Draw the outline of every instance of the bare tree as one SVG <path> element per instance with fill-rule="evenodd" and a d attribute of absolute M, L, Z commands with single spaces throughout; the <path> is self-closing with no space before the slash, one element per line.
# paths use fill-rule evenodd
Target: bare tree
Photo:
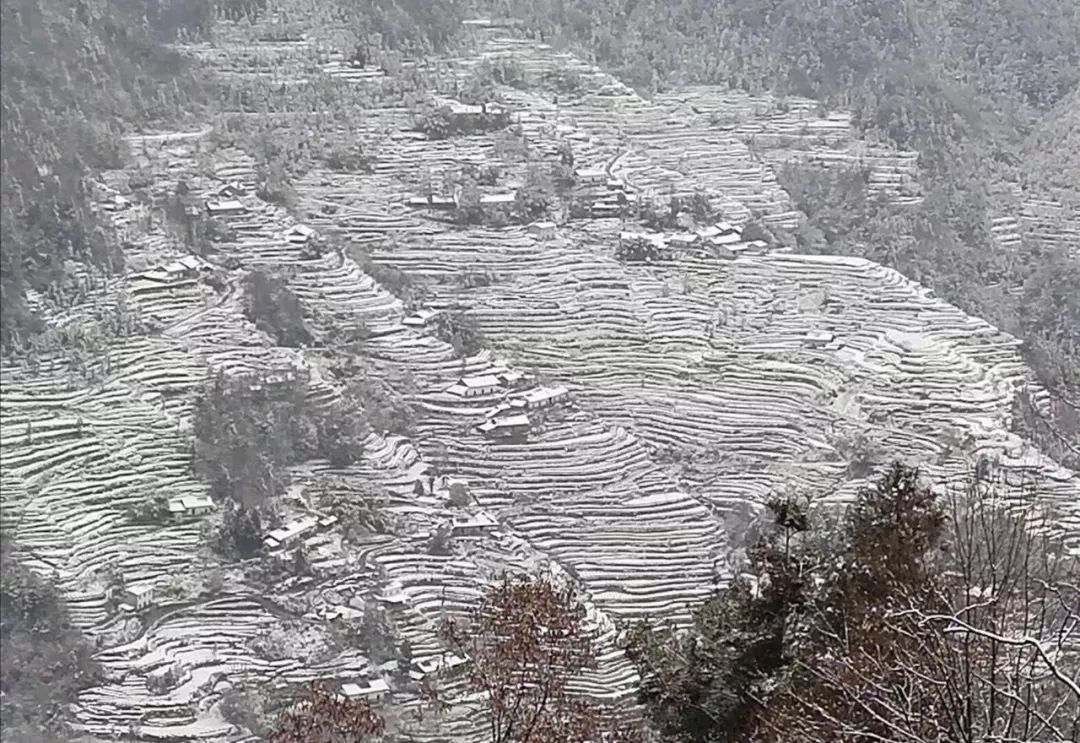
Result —
<path fill-rule="evenodd" d="M 846 650 L 796 659 L 792 672 L 811 683 L 793 685 L 777 699 L 760 739 L 821 743 L 825 741 L 954 741 L 961 743 L 1080 740 L 1080 565 L 1054 534 L 1046 518 L 1037 511 L 1024 487 L 971 477 L 964 488 L 947 494 L 943 534 L 929 560 L 934 569 L 925 586 L 904 586 L 845 638 L 833 638 Z M 843 643 L 858 633 L 860 641 Z"/>

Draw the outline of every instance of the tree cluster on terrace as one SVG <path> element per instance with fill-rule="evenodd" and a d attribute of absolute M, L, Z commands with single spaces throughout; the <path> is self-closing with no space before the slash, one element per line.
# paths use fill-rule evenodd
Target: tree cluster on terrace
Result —
<path fill-rule="evenodd" d="M 811 511 L 802 499 L 778 499 L 768 504 L 775 526 L 748 549 L 748 568 L 727 590 L 699 607 L 691 628 L 682 632 L 653 623 L 640 624 L 631 635 L 628 649 L 643 675 L 642 695 L 662 731 L 682 741 L 755 741 L 813 743 L 840 740 L 1073 740 L 1080 732 L 1080 657 L 1076 644 L 1080 626 L 1080 566 L 1027 505 L 1018 507 L 1003 482 L 972 477 L 965 490 L 941 497 L 926 488 L 915 471 L 895 464 L 874 488 L 864 490 L 850 509 L 837 517 Z"/>
<path fill-rule="evenodd" d="M 346 390 L 343 396 L 329 406 L 314 407 L 309 401 L 307 376 L 301 369 L 264 376 L 229 377 L 220 373 L 206 384 L 195 404 L 194 419 L 195 435 L 194 468 L 210 484 L 213 497 L 227 502 L 222 542 L 231 553 L 250 554 L 261 546 L 261 514 L 273 514 L 273 498 L 283 493 L 289 482 L 288 467 L 315 457 L 325 457 L 333 467 L 348 467 L 361 456 L 365 440 L 373 428 L 379 432 L 406 431 L 412 418 L 407 406 L 383 382 L 367 377 L 358 377 Z"/>
<path fill-rule="evenodd" d="M 667 261 L 672 258 L 673 252 L 665 246 L 659 245 L 654 241 L 645 236 L 633 236 L 626 238 L 620 238 L 615 250 L 615 256 L 617 260 L 630 263 Z"/>
<path fill-rule="evenodd" d="M 479 177 L 486 175 L 483 170 L 471 171 L 465 170 L 459 175 L 460 183 L 454 214 L 455 222 L 464 225 L 480 225 L 498 228 L 513 224 L 527 224 L 550 215 L 567 196 L 574 182 L 572 171 L 562 163 L 545 163 L 537 161 L 529 163 L 526 168 L 524 184 L 516 190 L 513 200 L 505 203 L 492 204 L 483 202 Z"/>
<path fill-rule="evenodd" d="M 0 543 L 0 657 L 0 712 L 3 718 L 4 740 L 14 743 L 59 743 L 69 738 L 64 719 L 67 706 L 74 701 L 78 691 L 99 678 L 100 669 L 92 657 L 93 649 L 87 639 L 71 625 L 67 607 L 55 588 L 28 568 L 15 553 L 12 533 L 5 532 Z"/>
<path fill-rule="evenodd" d="M 464 358 L 477 354 L 485 347 L 486 339 L 475 321 L 462 311 L 440 313 L 435 319 L 433 328 L 435 336 L 452 346 L 457 357 Z"/>
<path fill-rule="evenodd" d="M 307 327 L 303 307 L 299 300 L 281 279 L 259 270 L 254 270 L 246 275 L 243 282 L 244 314 L 261 331 L 267 334 L 277 345 L 289 347 L 302 347 L 311 343 L 312 336 Z"/>
<path fill-rule="evenodd" d="M 652 199 L 643 199 L 638 203 L 637 216 L 642 224 L 649 229 L 657 232 L 674 231 L 713 224 L 722 218 L 722 212 L 714 206 L 708 195 L 702 191 L 698 190 L 689 196 L 670 195 L 666 209 Z"/>
<path fill-rule="evenodd" d="M 3 6 L 2 85 L 0 100 L 6 125 L 0 176 L 3 206 L 0 210 L 0 344 L 8 348 L 15 333 L 30 334 L 41 328 L 25 301 L 26 291 L 69 282 L 67 262 L 76 259 L 112 271 L 124 266 L 119 249 L 99 228 L 101 218 L 90 209 L 91 196 L 84 179 L 93 168 L 118 166 L 124 146 L 119 134 L 136 119 L 143 124 L 165 119 L 179 119 L 202 104 L 203 93 L 178 56 L 161 45 L 160 40 L 204 33 L 209 21 L 205 2 L 186 0 L 164 6 L 152 1 L 134 0 L 106 7 L 84 6 L 74 12 L 67 4 L 49 0 L 17 4 L 5 1 Z"/>
<path fill-rule="evenodd" d="M 500 106 L 492 106 L 489 112 L 487 103 L 480 104 L 481 111 L 457 111 L 449 104 L 438 105 L 431 101 L 425 101 L 412 113 L 414 129 L 424 133 L 432 140 L 446 139 L 456 136 L 467 136 L 496 131 L 507 128 L 511 123 L 511 113 Z"/>

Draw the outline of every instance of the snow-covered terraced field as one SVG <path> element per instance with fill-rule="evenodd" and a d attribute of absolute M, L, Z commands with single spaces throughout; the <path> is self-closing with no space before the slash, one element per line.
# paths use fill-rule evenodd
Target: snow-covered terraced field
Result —
<path fill-rule="evenodd" d="M 436 185 L 464 163 L 483 164 L 498 158 L 488 134 L 430 142 L 416 135 L 404 108 L 375 108 L 364 121 L 385 143 L 372 173 L 337 173 L 316 165 L 295 183 L 294 213 L 253 196 L 257 166 L 252 156 L 229 146 L 211 150 L 212 170 L 200 166 L 207 131 L 183 137 L 143 136 L 132 142 L 132 156 L 166 194 L 181 175 L 202 195 L 227 182 L 243 185 L 242 210 L 219 217 L 231 232 L 208 258 L 220 280 L 165 269 L 188 251 L 136 206 L 113 215 L 117 230 L 130 237 L 133 269 L 50 322 L 59 328 L 120 298 L 132 322 L 89 339 L 79 358 L 47 346 L 30 363 L 5 365 L 0 380 L 5 512 L 31 565 L 56 579 L 71 605 L 73 621 L 95 639 L 107 679 L 82 694 L 74 712 L 80 728 L 103 739 L 124 731 L 141 740 L 223 740 L 234 732 L 217 705 L 229 687 L 253 683 L 283 695 L 305 679 L 393 675 L 335 635 L 333 614 L 382 604 L 415 658 L 441 654 L 437 628 L 443 615 L 467 610 L 501 570 L 555 569 L 579 582 L 600 636 L 600 667 L 574 681 L 575 691 L 632 710 L 636 674 L 615 643 L 618 626 L 648 616 L 686 622 L 691 606 L 731 579 L 742 527 L 773 492 L 797 490 L 842 502 L 873 476 L 848 462 L 852 441 L 871 440 L 874 465 L 904 457 L 943 483 L 956 478 L 980 455 L 999 456 L 1006 468 L 1040 473 L 1039 499 L 1080 551 L 1080 482 L 1008 431 L 1012 397 L 1027 378 L 1015 339 L 963 313 L 892 271 L 863 260 L 772 253 L 720 259 L 682 258 L 637 266 L 616 260 L 620 219 L 562 221 L 553 236 L 537 237 L 521 227 L 457 229 L 406 206 L 425 172 Z M 208 489 L 192 472 L 192 400 L 207 374 L 299 368 L 309 371 L 312 402 L 326 406 L 341 393 L 326 373 L 326 349 L 278 349 L 244 317 L 241 279 L 253 267 L 279 274 L 320 324 L 371 330 L 362 347 L 371 375 L 403 386 L 418 414 L 415 437 L 370 436 L 362 462 L 340 471 L 318 461 L 296 467 L 285 506 L 296 507 L 327 482 L 349 494 L 375 483 L 386 491 L 386 531 L 348 540 L 333 529 L 306 538 L 307 557 L 321 579 L 285 579 L 268 592 L 253 588 L 245 565 L 226 564 L 210 550 L 200 521 L 160 526 L 133 522 L 127 511 L 155 495 L 199 495 Z M 755 217 L 782 227 L 798 220 L 773 168 L 788 155 L 868 164 L 883 189 L 900 199 L 916 198 L 906 154 L 860 151 L 844 113 L 820 114 L 799 100 L 766 110 L 744 97 L 695 88 L 646 101 L 595 68 L 531 41 L 493 38 L 452 66 L 461 75 L 479 60 L 511 55 L 532 73 L 571 68 L 583 75 L 584 92 L 558 100 L 543 91 L 505 91 L 531 149 L 550 157 L 564 140 L 573 144 L 577 168 L 597 168 L 637 192 L 659 196 L 703 190 L 737 225 Z M 375 262 L 392 264 L 426 287 L 436 305 L 463 306 L 487 338 L 488 349 L 464 360 L 433 333 L 401 325 L 409 309 L 340 249 L 312 253 L 286 236 L 300 223 L 366 246 Z M 490 441 L 474 427 L 506 394 L 502 388 L 466 401 L 447 390 L 458 379 L 504 363 L 569 389 L 569 400 L 533 414 L 527 438 Z M 348 75 L 315 35 L 303 43 L 255 42 L 236 29 L 213 44 L 183 50 L 230 76 L 277 69 L 369 85 L 371 75 Z M 468 481 L 473 499 L 499 522 L 488 535 L 454 538 L 446 555 L 429 550 L 430 536 L 455 511 L 436 493 L 412 490 L 435 469 Z M 472 708 L 457 704 L 439 724 L 415 723 L 417 740 L 479 739 L 484 728 Z M 154 586 L 153 606 L 123 614 L 110 593 L 122 587 Z M 413 705 L 414 689 L 395 689 L 394 703 Z M 458 280 L 471 272 L 491 277 L 481 287 Z M 507 180 L 521 179 L 523 164 L 505 166 Z M 449 682 L 450 699 L 461 699 L 462 684 Z"/>

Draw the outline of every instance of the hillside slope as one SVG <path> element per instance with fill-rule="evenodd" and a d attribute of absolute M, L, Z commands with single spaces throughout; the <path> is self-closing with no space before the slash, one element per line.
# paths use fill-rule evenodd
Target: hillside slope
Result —
<path fill-rule="evenodd" d="M 328 5 L 273 3 L 257 21 L 221 22 L 207 39 L 175 47 L 205 86 L 221 93 L 214 110 L 194 110 L 185 125 L 129 134 L 78 191 L 107 245 L 123 245 L 124 263 L 104 270 L 78 252 L 64 270 L 69 296 L 37 306 L 44 330 L 0 368 L 5 523 L 25 566 L 56 581 L 73 625 L 91 637 L 102 673 L 71 708 L 76 729 L 92 738 L 229 740 L 260 715 L 238 710 L 237 692 L 252 693 L 274 710 L 301 681 L 386 678 L 393 686 L 389 708 L 410 710 L 421 690 L 399 666 L 443 656 L 439 620 L 470 607 L 499 571 L 553 569 L 579 582 L 600 638 L 600 668 L 575 680 L 574 689 L 635 717 L 636 672 L 616 646 L 619 625 L 651 615 L 686 624 L 691 607 L 741 570 L 743 541 L 772 493 L 807 492 L 824 506 L 845 501 L 893 458 L 904 458 L 943 486 L 994 459 L 1005 476 L 1032 480 L 1031 496 L 1074 550 L 1080 550 L 1080 479 L 1013 429 L 1019 393 L 1043 394 L 1016 336 L 968 313 L 894 269 L 859 256 L 797 252 L 800 193 L 781 182 L 785 166 L 811 165 L 843 185 L 852 168 L 868 174 L 855 198 L 894 217 L 922 207 L 927 197 L 909 149 L 867 138 L 852 112 L 825 110 L 809 99 L 752 94 L 709 85 L 679 86 L 649 100 L 594 64 L 510 29 L 470 26 L 451 52 L 380 47 Z M 315 414 L 344 407 L 355 417 L 358 382 L 368 390 L 363 446 L 343 463 L 314 458 L 290 464 L 259 507 L 266 528 L 308 523 L 303 532 L 244 560 L 221 548 L 245 493 L 216 492 L 198 468 L 207 421 L 196 418 L 208 378 L 245 383 L 253 401 L 279 401 Z M 444 717 L 391 721 L 417 740 L 481 740 L 484 726 L 459 678 L 442 689 L 452 705 Z M 498 98 L 510 118 L 440 136 L 435 96 Z M 281 311 L 311 334 L 299 343 L 252 309 L 252 271 L 278 276 Z M 498 440 L 477 427 L 528 404 L 528 435 Z M 163 500 L 216 494 L 211 513 L 167 519 Z M 416 321 L 422 307 L 441 307 L 469 335 Z M 631 259 L 639 239 L 665 244 L 649 261 Z M 703 224 L 656 205 L 694 203 Z M 269 450 L 283 442 L 280 417 L 267 421 Z M 446 214 L 436 206 L 454 193 L 467 207 Z M 388 32 L 404 22 L 390 7 L 382 18 Z M 288 461 L 249 442 L 251 457 Z"/>

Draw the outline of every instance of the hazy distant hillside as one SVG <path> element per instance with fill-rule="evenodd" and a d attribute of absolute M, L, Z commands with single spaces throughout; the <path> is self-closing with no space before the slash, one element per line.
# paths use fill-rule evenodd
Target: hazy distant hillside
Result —
<path fill-rule="evenodd" d="M 494 4 L 492 12 L 518 16 L 550 42 L 582 50 L 640 90 L 652 91 L 686 83 L 720 84 L 747 91 L 806 96 L 854 111 L 855 122 L 870 136 L 917 150 L 926 200 L 913 210 L 874 204 L 853 176 L 854 189 L 841 187 L 833 176 L 810 168 L 791 173 L 784 184 L 811 218 L 802 249 L 867 256 L 934 288 L 941 296 L 1029 341 L 1029 357 L 1044 383 L 1075 406 L 1080 398 L 1078 339 L 1067 318 L 1080 317 L 1080 262 L 1069 238 L 1048 242 L 1021 230 L 1022 251 L 1035 251 L 1028 260 L 997 240 L 993 229 L 1003 218 L 1020 219 L 1027 199 L 1049 197 L 1074 202 L 1080 189 L 1077 98 L 1080 79 L 1080 5 L 1072 0 L 1041 0 L 1031 3 L 1008 0 L 823 0 L 810 4 L 797 0 L 641 0 L 569 3 L 553 0 L 516 0 Z M 1053 233 L 1071 235 L 1068 216 Z"/>

